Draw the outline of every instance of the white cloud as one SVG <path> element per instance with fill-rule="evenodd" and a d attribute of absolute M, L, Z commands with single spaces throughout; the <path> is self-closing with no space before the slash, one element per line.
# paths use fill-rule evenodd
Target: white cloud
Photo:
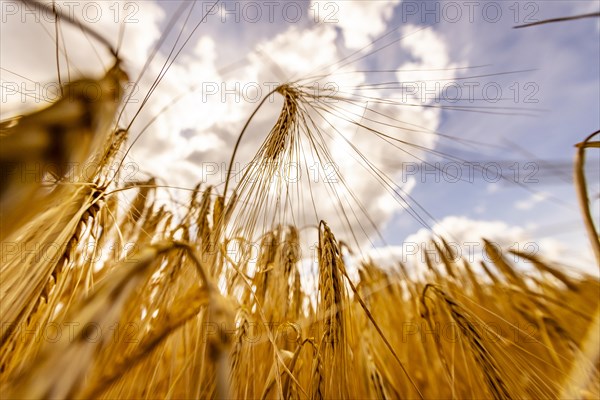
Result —
<path fill-rule="evenodd" d="M 418 71 L 421 69 L 439 69 L 452 67 L 446 42 L 439 33 L 430 27 L 421 27 L 414 25 L 405 25 L 402 30 L 402 37 L 401 45 L 409 51 L 412 57 L 418 60 L 416 64 L 407 64 L 416 66 L 417 71 L 411 71 L 411 74 L 422 73 L 428 74 L 430 71 Z M 431 71 L 438 74 L 440 71 Z"/>
<path fill-rule="evenodd" d="M 437 135 L 408 131 L 418 126 L 427 131 L 435 130 L 439 122 L 437 113 L 425 113 L 419 109 L 363 102 L 346 103 L 338 101 L 325 104 L 332 112 L 324 119 L 316 112 L 309 112 L 316 125 L 322 132 L 322 138 L 335 165 L 327 165 L 328 157 L 319 159 L 311 148 L 311 143 L 306 137 L 302 138 L 299 191 L 292 184 L 290 191 L 295 197 L 293 202 L 294 222 L 300 226 L 317 223 L 319 219 L 326 219 L 339 237 L 351 243 L 353 236 L 350 231 L 356 233 L 359 243 L 363 244 L 374 231 L 371 221 L 381 231 L 395 213 L 402 211 L 402 202 L 390 194 L 393 190 L 409 193 L 414 187 L 415 181 L 408 182 L 400 189 L 381 184 L 375 174 L 385 174 L 393 181 L 398 181 L 401 160 L 415 161 L 417 157 L 424 157 L 423 151 L 408 147 L 392 140 L 377 138 L 370 130 L 355 126 L 356 122 L 382 131 L 387 135 L 427 148 L 434 148 Z M 300 78 L 318 74 L 326 75 L 332 68 L 319 69 L 336 63 L 340 56 L 335 43 L 338 35 L 331 25 L 323 24 L 306 30 L 293 26 L 271 39 L 258 44 L 260 52 L 249 55 L 249 65 L 234 74 L 230 80 L 239 82 L 243 85 L 248 82 L 281 82 L 282 78 Z M 281 96 L 276 95 L 273 103 L 267 102 L 259 112 L 242 141 L 235 160 L 243 166 L 249 162 L 273 125 L 281 109 Z M 229 161 L 230 150 L 245 119 L 256 106 L 255 102 L 251 104 L 233 104 L 240 116 L 238 120 L 231 118 L 229 123 L 218 123 L 222 145 L 214 149 L 205 149 L 202 160 L 220 163 Z M 358 86 L 365 82 L 364 74 L 355 72 L 358 66 L 354 65 L 319 80 L 322 88 L 325 83 L 335 82 L 344 96 L 351 96 Z M 385 123 L 399 124 L 402 120 L 407 130 L 385 126 Z M 211 183 L 221 183 L 224 174 L 213 174 Z M 367 166 L 355 149 L 372 163 L 373 167 Z M 386 97 L 384 93 L 372 92 L 373 97 Z M 395 146 L 404 147 L 404 153 Z M 282 190 L 272 185 L 273 190 Z M 320 46 L 313 46 L 317 40 Z M 364 110 L 367 105 L 371 111 Z"/>
<path fill-rule="evenodd" d="M 447 44 L 443 37 L 431 27 L 425 28 L 413 25 L 407 25 L 401 30 L 402 38 L 400 44 L 414 61 L 406 62 L 399 66 L 396 76 L 398 81 L 402 83 L 405 88 L 407 98 L 415 104 L 422 105 L 439 102 L 445 84 L 456 77 L 456 70 L 452 69 L 458 65 L 451 62 Z M 424 111 L 435 118 L 439 118 L 440 109 L 431 108 Z"/>
<path fill-rule="evenodd" d="M 538 192 L 540 193 L 535 193 L 528 197 L 527 199 L 514 202 L 514 208 L 521 210 L 529 210 L 533 208 L 537 204 L 544 201 L 548 198 L 548 194 L 543 192 Z"/>
<path fill-rule="evenodd" d="M 408 236 L 401 246 L 392 246 L 373 249 L 370 254 L 371 258 L 381 265 L 390 267 L 401 261 L 415 267 L 423 266 L 425 261 L 423 252 L 427 252 L 430 257 L 435 257 L 435 248 L 432 242 L 432 232 L 444 238 L 451 246 L 457 254 L 474 265 L 477 270 L 481 272 L 479 261 L 490 261 L 489 256 L 485 253 L 483 239 L 486 239 L 504 251 L 513 250 L 542 257 L 549 262 L 557 262 L 561 264 L 559 268 L 577 270 L 596 275 L 598 273 L 589 248 L 575 253 L 565 245 L 555 238 L 536 235 L 532 230 L 500 221 L 476 220 L 461 216 L 447 216 L 434 226 L 431 231 L 424 229 Z M 521 268 L 532 269 L 530 265 L 519 258 L 505 252 L 506 257 Z"/>
<path fill-rule="evenodd" d="M 498 183 L 488 183 L 486 187 L 486 192 L 489 194 L 493 194 L 499 192 L 501 189 L 501 185 Z"/>
<path fill-rule="evenodd" d="M 395 6 L 400 3 L 400 0 L 380 0 L 376 1 L 331 1 L 325 2 L 311 1 L 311 8 L 313 11 L 318 10 L 318 15 L 323 23 L 334 23 L 342 30 L 346 47 L 350 49 L 356 49 L 361 48 L 367 45 L 377 36 L 383 33 L 387 27 L 387 23 L 392 17 Z"/>
<path fill-rule="evenodd" d="M 199 36 L 171 67 L 130 130 L 130 139 L 135 138 L 150 121 L 157 117 L 133 148 L 131 156 L 141 169 L 174 186 L 192 187 L 200 180 L 223 187 L 224 177 L 233 146 L 246 120 L 259 102 L 242 98 L 248 85 L 260 86 L 264 98 L 269 87 L 286 79 L 306 77 L 316 73 L 330 73 L 332 67 L 320 72 L 319 67 L 332 65 L 343 56 L 336 45 L 340 35 L 335 26 L 341 26 L 348 46 L 352 48 L 383 32 L 396 2 L 351 2 L 340 6 L 340 25 L 320 24 L 302 29 L 295 24 L 275 37 L 256 44 L 260 52 L 248 54 L 248 64 L 223 77 L 216 66 L 228 63 L 217 58 L 217 46 L 236 46 L 209 35 Z M 306 140 L 303 149 L 307 167 L 318 166 L 303 171 L 299 203 L 294 205 L 298 225 L 317 223 L 312 205 L 315 198 L 317 218 L 327 219 L 338 236 L 347 241 L 357 232 L 362 244 L 374 231 L 372 224 L 381 231 L 393 215 L 402 210 L 402 203 L 389 193 L 399 188 L 379 183 L 376 175 L 384 174 L 397 183 L 400 162 L 424 157 L 422 150 L 407 147 L 390 139 L 377 138 L 367 129 L 357 127 L 356 123 L 379 130 L 390 136 L 427 148 L 434 148 L 437 135 L 409 131 L 420 125 L 424 131 L 434 131 L 439 124 L 439 114 L 435 111 L 381 104 L 371 101 L 354 101 L 350 103 L 340 102 L 324 105 L 333 112 L 324 119 L 311 112 L 339 172 L 324 164 L 312 153 Z M 55 79 L 53 46 L 43 29 L 32 30 L 30 25 L 14 21 L 3 26 L 2 66 L 37 80 L 46 81 Z M 130 78 L 136 78 L 161 34 L 160 27 L 165 18 L 162 8 L 154 2 L 142 2 L 137 17 L 140 22 L 126 26 L 122 52 Z M 71 62 L 73 76 L 97 74 L 104 68 L 94 53 L 98 51 L 107 66 L 112 58 L 97 44 L 91 47 L 85 35 L 63 23 Z M 274 103 L 267 102 L 254 119 L 242 142 L 236 159 L 242 166 L 250 160 L 276 120 L 281 108 L 281 97 L 276 95 Z M 160 71 L 170 48 L 156 54 L 126 110 L 124 121 L 129 122 Z M 443 44 L 431 31 L 419 37 L 435 47 L 437 54 L 432 58 L 409 41 L 404 48 L 422 67 L 449 62 Z M 350 65 L 319 81 L 323 84 L 335 81 L 343 95 L 351 96 L 366 79 L 365 74 L 357 72 L 359 65 Z M 90 25 L 113 43 L 117 42 L 120 27 L 113 23 L 108 9 L 99 23 Z M 372 18 L 368 24 L 360 23 L 358 29 L 349 23 L 353 18 Z M 385 98 L 390 92 L 371 91 L 369 96 Z M 415 181 L 400 186 L 407 193 L 414 189 Z M 373 166 L 367 165 L 352 146 L 356 147 Z M 329 177 L 337 178 L 337 182 L 324 182 Z M 53 26 L 46 23 L 46 29 L 53 33 Z M 22 47 L 30 48 L 32 52 L 22 53 Z M 389 127 L 385 123 L 391 123 L 405 128 Z M 242 96 L 234 90 L 241 88 Z"/>

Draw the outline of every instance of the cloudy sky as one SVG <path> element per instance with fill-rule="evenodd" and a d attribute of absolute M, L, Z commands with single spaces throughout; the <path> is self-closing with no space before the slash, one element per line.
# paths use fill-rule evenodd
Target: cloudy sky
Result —
<path fill-rule="evenodd" d="M 116 45 L 122 33 L 121 53 L 133 83 L 147 63 L 147 70 L 137 85 L 130 85 L 130 96 L 123 122 L 130 122 L 158 76 L 167 71 L 130 129 L 131 139 L 142 133 L 129 157 L 135 179 L 155 175 L 162 184 L 191 188 L 198 182 L 215 185 L 222 191 L 232 149 L 248 117 L 276 85 L 292 81 L 314 86 L 319 96 L 332 86 L 341 99 L 311 105 L 312 130 L 323 146 L 316 154 L 305 134 L 291 163 L 302 159 L 297 183 L 269 187 L 270 201 L 283 191 L 288 193 L 280 210 L 273 203 L 262 206 L 264 214 L 279 212 L 279 220 L 308 226 L 326 218 L 341 238 L 387 257 L 407 252 L 406 242 L 421 245 L 432 229 L 460 244 L 478 242 L 481 235 L 513 248 L 541 253 L 570 265 L 596 271 L 580 217 L 570 175 L 575 144 L 600 126 L 600 26 L 598 18 L 518 29 L 513 26 L 550 18 L 599 11 L 598 1 L 465 2 L 377 1 L 292 1 L 195 2 L 191 1 L 143 1 L 58 3 L 59 9 L 76 17 Z M 27 10 L 20 2 L 3 0 L 1 35 L 2 118 L 40 107 L 52 100 L 57 77 L 53 16 Z M 104 47 L 77 29 L 61 24 L 61 72 L 62 76 L 100 75 L 113 62 Z M 277 119 L 283 103 L 280 95 L 273 95 L 258 111 L 241 143 L 233 169 L 235 173 L 250 162 Z M 592 208 L 598 219 L 598 184 L 591 184 Z M 589 178 L 598 179 L 598 156 L 590 157 Z M 174 200 L 186 203 L 188 192 L 173 190 Z M 248 202 L 254 197 L 250 188 L 242 195 Z"/>

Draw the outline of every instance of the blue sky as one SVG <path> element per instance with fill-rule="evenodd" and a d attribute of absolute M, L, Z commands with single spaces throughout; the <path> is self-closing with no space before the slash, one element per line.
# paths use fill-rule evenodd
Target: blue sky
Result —
<path fill-rule="evenodd" d="M 556 178 L 557 173 L 548 173 L 549 166 L 537 162 L 536 158 L 552 163 L 564 164 L 572 160 L 574 153 L 573 145 L 600 126 L 600 62 L 599 21 L 595 19 L 514 30 L 514 8 L 510 10 L 506 4 L 501 8 L 507 17 L 495 23 L 488 23 L 481 18 L 474 23 L 439 23 L 432 26 L 448 39 L 449 53 L 468 65 L 492 64 L 495 71 L 535 70 L 507 76 L 493 77 L 511 97 L 516 93 L 506 89 L 517 83 L 521 89 L 520 98 L 497 103 L 508 107 L 519 106 L 542 110 L 534 117 L 484 115 L 445 111 L 439 129 L 453 136 L 466 137 L 510 147 L 509 143 L 515 143 L 527 153 L 513 147 L 506 150 L 494 150 L 479 159 L 494 161 L 504 160 L 518 162 L 522 167 L 529 161 L 535 161 L 539 168 L 534 177 L 540 182 L 527 184 L 528 188 L 563 200 L 568 206 L 549 200 L 541 201 L 529 209 L 519 209 L 515 203 L 531 198 L 532 194 L 522 188 L 507 184 L 499 185 L 498 190 L 490 193 L 489 183 L 482 179 L 473 184 L 423 184 L 415 187 L 415 196 L 429 209 L 434 209 L 441 215 L 461 214 L 476 219 L 489 215 L 513 225 L 535 225 L 535 235 L 556 235 L 560 240 L 587 245 L 582 233 L 573 185 Z M 597 2 L 570 2 L 546 1 L 533 3 L 537 8 L 529 7 L 527 12 L 535 12 L 535 18 L 543 19 L 576 14 L 599 6 Z M 531 82 L 538 89 L 532 99 L 539 103 L 524 103 L 525 85 Z M 397 217 L 387 230 L 391 236 L 397 229 L 401 231 L 414 229 L 405 225 L 401 217 Z M 590 161 L 590 173 L 597 178 L 598 159 L 593 157 Z M 397 12 L 394 21 L 402 20 L 402 14 Z M 592 186 L 592 193 L 598 193 L 598 184 Z M 563 167 L 560 172 L 570 175 L 570 170 Z M 521 3 L 521 18 L 527 3 Z M 598 201 L 593 206 L 598 211 Z M 510 175 L 514 172 L 503 170 Z"/>

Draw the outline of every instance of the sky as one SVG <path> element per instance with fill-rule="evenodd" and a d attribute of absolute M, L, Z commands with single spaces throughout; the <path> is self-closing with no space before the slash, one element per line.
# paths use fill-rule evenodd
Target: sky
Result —
<path fill-rule="evenodd" d="M 130 129 L 130 141 L 142 132 L 127 160 L 134 180 L 156 175 L 160 183 L 191 189 L 199 181 L 222 189 L 232 149 L 248 117 L 275 86 L 292 81 L 317 84 L 315 93 L 325 94 L 329 85 L 342 97 L 352 100 L 318 104 L 311 114 L 328 156 L 323 160 L 310 151 L 306 137 L 296 156 L 304 161 L 298 181 L 286 186 L 268 185 L 268 199 L 262 213 L 279 213 L 279 219 L 305 226 L 326 218 L 338 236 L 374 257 L 392 262 L 413 250 L 412 245 L 425 246 L 432 230 L 471 250 L 469 257 L 481 258 L 480 236 L 484 236 L 506 247 L 542 254 L 567 266 L 597 272 L 580 216 L 571 176 L 574 145 L 600 126 L 600 21 L 596 18 L 517 29 L 513 26 L 550 18 L 600 11 L 599 1 L 341 1 L 261 1 L 193 2 L 151 0 L 111 2 L 87 1 L 57 4 L 115 44 L 122 32 L 121 51 L 129 77 L 137 77 L 147 63 L 147 70 L 137 85 L 131 84 L 123 121 L 130 122 L 166 62 L 169 68 Z M 57 77 L 53 17 L 30 10 L 17 1 L 2 0 L 0 71 L 3 119 L 47 104 L 53 97 Z M 100 75 L 113 61 L 105 48 L 79 30 L 62 23 L 61 76 Z M 241 142 L 233 170 L 250 162 L 279 116 L 283 97 L 274 94 L 260 107 Z M 599 215 L 598 156 L 591 153 L 588 164 L 594 219 Z M 289 213 L 277 209 L 275 198 L 291 188 Z M 173 190 L 175 205 L 186 203 L 189 192 Z M 240 196 L 249 200 L 256 197 L 248 187 Z M 373 135 L 373 129 L 387 136 Z"/>

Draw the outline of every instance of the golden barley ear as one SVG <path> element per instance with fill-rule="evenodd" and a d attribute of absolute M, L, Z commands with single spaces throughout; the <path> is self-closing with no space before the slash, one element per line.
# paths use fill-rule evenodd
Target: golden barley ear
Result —
<path fill-rule="evenodd" d="M 592 13 L 582 14 L 572 16 L 555 18 L 538 21 L 521 25 L 514 26 L 515 29 L 522 28 L 552 23 L 560 22 L 577 20 L 581 19 L 594 18 L 600 17 L 600 12 L 596 12 Z"/>
<path fill-rule="evenodd" d="M 73 396 L 77 393 L 87 372 L 93 364 L 96 353 L 110 341 L 110 336 L 101 333 L 109 330 L 112 325 L 118 321 L 122 310 L 128 299 L 142 280 L 147 278 L 159 256 L 172 248 L 172 244 L 162 243 L 145 249 L 139 253 L 136 262 L 123 261 L 109 278 L 102 282 L 95 291 L 65 317 L 65 323 L 75 323 L 72 335 L 61 336 L 57 343 L 47 343 L 43 348 L 40 355 L 9 384 L 3 397 L 14 398 L 65 398 Z"/>
<path fill-rule="evenodd" d="M 594 224 L 594 220 L 590 208 L 590 203 L 587 191 L 587 184 L 584 171 L 585 163 L 585 155 L 586 149 L 595 148 L 600 148 L 600 141 L 591 142 L 591 138 L 600 134 L 600 130 L 591 134 L 582 142 L 576 145 L 577 151 L 575 158 L 574 169 L 574 177 L 580 208 L 586 229 L 596 260 L 598 266 L 600 269 L 600 237 Z"/>
<path fill-rule="evenodd" d="M 98 80 L 86 78 L 67 83 L 63 88 L 63 96 L 49 106 L 37 112 L 4 122 L 0 138 L 0 164 L 1 174 L 0 211 L 3 221 L 1 237 L 2 239 L 15 230 L 25 221 L 39 211 L 35 205 L 43 202 L 48 190 L 41 190 L 44 184 L 52 184 L 52 177 L 62 179 L 69 173 L 68 183 L 90 183 L 97 174 L 91 162 L 101 162 L 102 154 L 97 153 L 99 149 L 104 149 L 112 136 L 114 119 L 124 92 L 123 85 L 128 76 L 117 64 Z"/>
<path fill-rule="evenodd" d="M 44 200 L 43 195 L 39 189 L 48 178 L 61 179 L 68 171 L 76 175 L 79 182 L 90 182 L 96 174 L 82 165 L 99 149 L 105 149 L 105 144 L 112 132 L 112 124 L 124 93 L 123 84 L 129 79 L 126 73 L 120 66 L 121 62 L 117 53 L 107 40 L 95 31 L 69 16 L 58 12 L 56 8 L 44 3 L 31 0 L 21 0 L 25 5 L 41 10 L 60 18 L 88 33 L 108 48 L 115 58 L 115 65 L 100 79 L 83 78 L 61 86 L 61 97 L 54 103 L 39 111 L 0 122 L 0 213 L 3 221 L 0 240 L 4 238 L 30 216 L 35 215 L 36 209 L 31 206 Z M 81 175 L 81 171 L 89 171 L 86 176 Z"/>

